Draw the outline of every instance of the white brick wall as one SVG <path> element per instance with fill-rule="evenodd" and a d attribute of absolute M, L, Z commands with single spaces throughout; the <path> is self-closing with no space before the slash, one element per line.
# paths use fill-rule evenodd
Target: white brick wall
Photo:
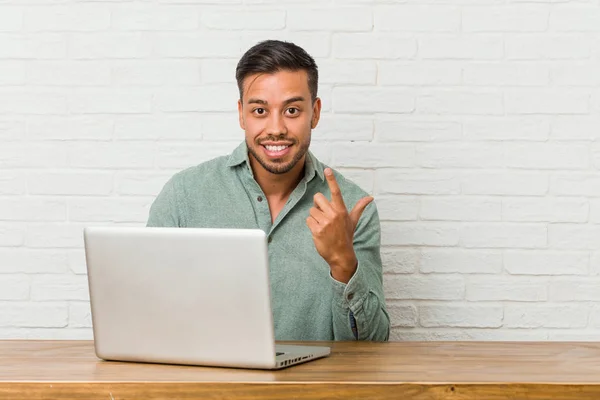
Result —
<path fill-rule="evenodd" d="M 397 0 L 170 0 L 89 2 L 80 0 L 6 0 L 0 2 L 0 338 L 91 338 L 91 323 L 82 246 L 82 227 L 97 224 L 143 225 L 154 196 L 173 172 L 230 151 L 242 138 L 236 115 L 235 64 L 244 51 L 259 40 L 273 38 L 293 41 L 307 49 L 319 62 L 323 120 L 313 134 L 313 151 L 376 196 L 382 222 L 385 291 L 395 340 L 597 340 L 600 335 L 600 1 L 596 0 Z"/>

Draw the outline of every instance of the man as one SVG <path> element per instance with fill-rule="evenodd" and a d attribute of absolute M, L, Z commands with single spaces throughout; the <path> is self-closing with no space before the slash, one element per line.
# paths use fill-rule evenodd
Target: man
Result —
<path fill-rule="evenodd" d="M 387 340 L 389 335 L 389 319 L 385 306 L 382 285 L 382 268 L 380 254 L 380 228 L 376 206 L 363 190 L 317 160 L 309 150 L 312 129 L 316 127 L 320 118 L 321 100 L 317 97 L 318 73 L 314 59 L 301 48 L 291 43 L 276 41 L 264 41 L 249 49 L 239 61 L 235 74 L 241 96 L 238 101 L 239 123 L 245 134 L 245 140 L 232 154 L 214 159 L 178 173 L 169 180 L 151 207 L 148 226 L 221 228 L 261 228 L 268 236 L 268 242 L 275 338 L 281 340 Z"/>

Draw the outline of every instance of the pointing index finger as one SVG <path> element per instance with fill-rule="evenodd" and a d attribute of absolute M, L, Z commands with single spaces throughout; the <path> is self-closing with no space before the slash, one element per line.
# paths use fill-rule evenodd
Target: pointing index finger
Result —
<path fill-rule="evenodd" d="M 343 207 L 345 210 L 345 204 L 339 187 L 331 168 L 326 168 L 324 171 L 328 184 L 331 194 L 331 200 L 333 204 L 339 207 Z"/>

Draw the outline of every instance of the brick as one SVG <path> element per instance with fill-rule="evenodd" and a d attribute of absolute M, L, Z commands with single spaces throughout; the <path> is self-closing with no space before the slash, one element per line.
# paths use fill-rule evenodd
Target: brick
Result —
<path fill-rule="evenodd" d="M 234 58 L 238 59 L 241 55 L 240 51 L 242 42 L 239 34 L 223 33 L 161 33 L 156 36 L 155 43 L 155 55 L 161 58 L 169 58 L 173 57 L 178 58 Z"/>
<path fill-rule="evenodd" d="M 596 250 L 600 245 L 600 225 L 566 224 L 552 224 L 548 226 L 549 246 L 556 249 L 577 250 Z"/>
<path fill-rule="evenodd" d="M 48 7 L 40 6 L 26 8 L 24 15 L 24 30 L 35 32 L 46 31 L 100 31 L 109 29 L 111 16 L 109 7 L 97 4 L 68 4 L 70 5 L 46 6 Z"/>
<path fill-rule="evenodd" d="M 377 117 L 375 121 L 375 136 L 379 142 L 393 142 L 397 141 L 402 142 L 406 141 L 409 142 L 440 142 L 462 140 L 461 124 L 458 122 L 441 120 L 437 117 L 434 119 L 419 119 L 411 117 L 409 118 L 393 116 L 395 117 Z"/>
<path fill-rule="evenodd" d="M 30 280 L 28 276 L 24 275 L 0 275 L 0 301 L 11 300 L 9 301 L 22 300 L 29 300 L 30 284 Z M 6 272 L 3 268 L 2 272 Z"/>
<path fill-rule="evenodd" d="M 11 222 L 4 222 L 0 221 L 0 246 L 4 247 L 21 246 L 24 242 L 26 232 L 26 228 L 24 224 Z"/>
<path fill-rule="evenodd" d="M 71 58 L 78 59 L 132 59 L 145 58 L 152 55 L 153 42 L 152 37 L 147 34 L 142 32 L 130 33 L 117 33 L 110 32 L 107 33 L 73 34 L 70 38 L 68 52 Z"/>
<path fill-rule="evenodd" d="M 65 34 L 45 34 L 41 35 L 37 34 L 5 33 L 0 33 L 0 59 L 57 59 L 64 58 L 67 52 L 67 43 Z"/>
<path fill-rule="evenodd" d="M 208 130 L 217 128 L 215 125 L 211 126 L 210 122 L 215 118 L 208 118 L 200 114 L 193 114 L 186 113 L 182 114 L 121 116 L 115 120 L 115 137 L 119 140 L 140 140 L 144 141 L 161 139 L 166 140 L 201 140 L 204 132 Z"/>
<path fill-rule="evenodd" d="M 355 142 L 353 143 L 341 143 L 333 147 L 333 160 L 334 164 L 340 167 L 374 168 L 387 167 L 410 167 L 415 165 L 415 149 L 413 145 L 399 144 L 382 144 L 370 142 Z"/>
<path fill-rule="evenodd" d="M 370 170 L 356 169 L 345 169 L 347 168 L 338 169 L 335 165 L 331 164 L 339 172 L 348 180 L 358 185 L 362 189 L 371 195 L 373 194 L 374 190 L 374 171 Z"/>
<path fill-rule="evenodd" d="M 600 11 L 596 5 L 592 5 L 588 6 L 574 6 L 554 7 L 550 13 L 549 28 L 552 31 L 563 31 L 572 32 L 576 31 L 589 32 L 600 32 Z"/>
<path fill-rule="evenodd" d="M 546 30 L 548 26 L 549 10 L 548 6 L 544 5 L 510 5 L 506 6 L 478 7 L 465 7 L 462 11 L 462 30 L 466 32 L 541 32 Z"/>
<path fill-rule="evenodd" d="M 600 308 L 596 306 L 597 307 L 593 307 L 590 311 L 590 315 L 589 319 L 590 323 L 590 326 L 596 328 L 600 328 Z"/>
<path fill-rule="evenodd" d="M 587 114 L 590 109 L 590 95 L 587 91 L 561 90 L 552 90 L 544 89 L 542 90 L 512 90 L 506 93 L 506 112 L 509 114 Z"/>
<path fill-rule="evenodd" d="M 25 138 L 26 126 L 26 122 L 25 118 L 19 117 L 10 117 L 5 119 L 0 119 L 0 141 L 10 141 L 14 140 L 17 141 Z"/>
<path fill-rule="evenodd" d="M 123 4 L 113 8 L 111 17 L 112 29 L 127 31 L 172 31 L 195 30 L 199 28 L 199 13 L 198 9 L 194 7 L 184 6 L 137 4 Z"/>
<path fill-rule="evenodd" d="M 198 61 L 194 60 L 190 61 L 186 60 L 168 60 L 154 61 L 146 60 L 142 61 L 136 60 L 130 61 L 118 61 L 112 63 L 111 75 L 114 83 L 121 86 L 152 86 L 171 85 L 175 86 L 182 85 L 200 85 L 200 67 Z"/>
<path fill-rule="evenodd" d="M 460 193 L 460 181 L 458 177 L 454 172 L 428 171 L 401 172 L 397 170 L 382 169 L 377 171 L 377 181 L 379 182 L 378 193 L 383 194 L 427 194 L 436 195 L 445 194 L 447 195 Z"/>
<path fill-rule="evenodd" d="M 513 275 L 587 275 L 589 268 L 590 258 L 587 252 L 581 252 L 549 251 L 548 250 L 530 251 L 509 250 L 504 253 L 504 267 L 507 272 Z"/>
<path fill-rule="evenodd" d="M 381 254 L 384 276 L 384 281 L 388 279 L 388 274 L 412 274 L 418 270 L 420 255 L 419 251 L 415 249 L 397 248 L 392 248 L 382 247 Z"/>
<path fill-rule="evenodd" d="M 89 302 L 73 302 L 69 304 L 69 327 L 76 328 L 92 328 L 91 310 Z"/>
<path fill-rule="evenodd" d="M 592 161 L 593 165 L 596 169 L 600 169 L 600 144 L 596 143 L 595 142 L 592 146 Z"/>
<path fill-rule="evenodd" d="M 113 183 L 113 174 L 105 172 L 36 172 L 28 176 L 27 183 L 30 194 L 41 195 L 108 195 L 112 193 Z"/>
<path fill-rule="evenodd" d="M 485 60 L 502 59 L 504 44 L 502 37 L 495 35 L 429 35 L 419 39 L 419 54 L 422 59 L 466 60 Z"/>
<path fill-rule="evenodd" d="M 271 31 L 266 37 L 264 33 L 261 34 L 260 39 L 256 36 L 249 34 L 243 38 L 244 49 L 248 48 L 255 44 L 260 40 L 264 40 L 276 35 L 281 34 L 282 40 L 290 41 L 305 49 L 312 57 L 319 58 L 329 58 L 332 51 L 332 33 L 320 31 L 313 32 L 303 31 Z"/>
<path fill-rule="evenodd" d="M 392 303 L 387 306 L 387 310 L 390 317 L 390 323 L 391 327 L 412 327 L 416 326 L 418 317 L 416 307 L 412 305 L 409 305 Z"/>
<path fill-rule="evenodd" d="M 70 272 L 77 275 L 87 275 L 87 268 L 85 252 L 83 249 L 77 249 L 75 250 L 69 250 L 66 252 L 67 256 L 67 264 Z"/>
<path fill-rule="evenodd" d="M 417 164 L 419 167 L 429 168 L 499 168 L 504 166 L 504 153 L 502 145 L 497 143 L 475 144 L 445 143 L 443 144 L 430 144 L 418 145 L 416 154 Z"/>
<path fill-rule="evenodd" d="M 333 34 L 333 54 L 335 58 L 348 59 L 411 59 L 416 55 L 417 49 L 417 44 L 414 38 L 392 34 L 370 33 L 353 33 L 349 34 Z"/>
<path fill-rule="evenodd" d="M 561 198 L 518 198 L 510 199 L 506 198 L 502 200 L 502 208 L 503 218 L 505 221 L 524 222 L 587 222 L 589 213 L 589 205 L 587 200 L 583 199 Z"/>
<path fill-rule="evenodd" d="M 477 115 L 502 114 L 504 110 L 502 93 L 487 91 L 467 91 L 461 90 L 459 91 L 453 90 L 433 90 L 422 94 L 417 97 L 417 103 L 416 110 L 418 114 L 430 114 L 453 115 L 461 114 L 472 115 Z"/>
<path fill-rule="evenodd" d="M 45 86 L 106 86 L 111 84 L 111 73 L 110 68 L 107 64 L 94 61 L 40 61 L 27 63 L 27 84 Z"/>
<path fill-rule="evenodd" d="M 93 330 L 89 328 L 71 329 L 65 327 L 61 328 L 53 327 L 41 327 L 23 328 L 14 327 L 10 328 L 0 328 L 0 336 L 7 339 L 30 340 L 93 340 Z"/>
<path fill-rule="evenodd" d="M 373 27 L 373 21 L 372 12 L 370 7 L 332 7 L 328 8 L 320 8 L 316 9 L 308 8 L 303 9 L 299 8 L 289 9 L 287 13 L 286 28 L 291 30 L 310 31 L 320 30 L 333 31 L 371 31 Z"/>
<path fill-rule="evenodd" d="M 551 125 L 547 118 L 536 116 L 482 116 L 465 118 L 463 122 L 463 129 L 465 138 L 471 141 L 493 140 L 494 141 L 500 140 L 539 141 L 544 141 L 548 138 Z"/>
<path fill-rule="evenodd" d="M 444 249 L 426 248 L 421 250 L 420 273 L 450 273 L 473 274 L 497 274 L 501 272 L 502 268 L 502 252 L 495 250 L 488 250 L 482 251 L 476 250 L 454 249 Z"/>
<path fill-rule="evenodd" d="M 23 9 L 19 7 L 2 6 L 2 11 L 0 14 L 0 32 L 20 31 L 23 26 Z"/>
<path fill-rule="evenodd" d="M 597 224 L 600 224 L 600 199 L 593 199 L 589 201 L 590 213 L 590 222 Z M 579 221 L 582 222 L 587 222 L 585 221 Z M 576 222 L 578 221 L 574 221 L 572 222 Z M 566 221 L 569 222 L 571 221 Z"/>
<path fill-rule="evenodd" d="M 419 220 L 456 221 L 502 221 L 502 204 L 499 199 L 479 198 L 447 197 L 445 196 L 437 196 L 433 197 L 420 197 Z"/>
<path fill-rule="evenodd" d="M 89 300 L 89 293 L 87 276 L 63 275 L 64 276 L 46 275 L 38 275 L 33 278 L 32 283 L 31 294 L 32 300 L 39 301 L 54 300 Z"/>
<path fill-rule="evenodd" d="M 585 145 L 562 143 L 558 144 L 544 143 L 504 143 L 505 152 L 506 166 L 515 168 L 538 169 L 555 169 L 559 170 L 580 169 L 588 169 L 590 165 L 589 146 Z"/>
<path fill-rule="evenodd" d="M 384 282 L 384 287 L 386 295 L 386 299 L 413 300 L 459 300 L 464 298 L 465 286 L 463 277 L 451 277 L 445 276 L 441 277 L 427 276 L 386 275 Z"/>
<path fill-rule="evenodd" d="M 415 95 L 413 91 L 404 89 L 371 87 L 367 88 L 355 87 L 335 87 L 333 91 L 333 107 L 335 112 L 378 113 L 412 113 L 415 109 Z"/>
<path fill-rule="evenodd" d="M 590 196 L 595 197 L 600 196 L 600 176 L 596 173 L 571 172 L 567 173 L 559 173 L 553 174 L 550 180 L 550 192 L 552 195 L 575 196 Z"/>
<path fill-rule="evenodd" d="M 235 59 L 200 59 L 201 80 L 202 84 L 219 84 L 221 83 L 232 84 L 236 83 L 235 73 L 238 61 Z M 319 63 L 319 76 L 321 73 L 321 66 Z M 319 77 L 320 82 L 323 82 L 320 76 Z"/>
<path fill-rule="evenodd" d="M 168 168 L 175 169 L 180 169 L 189 167 L 212 159 L 221 156 L 231 153 L 239 144 L 238 142 L 226 142 L 222 143 L 212 143 L 210 147 L 205 145 L 165 144 L 159 144 L 157 152 L 157 166 L 162 169 Z"/>
<path fill-rule="evenodd" d="M 382 246 L 391 245 L 432 246 L 457 246 L 459 242 L 459 228 L 455 225 L 446 223 L 418 222 L 391 222 L 383 221 L 381 225 L 382 238 L 381 242 Z"/>
<path fill-rule="evenodd" d="M 543 301 L 547 300 L 548 295 L 547 287 L 548 283 L 545 278 L 519 277 L 491 277 L 481 278 L 480 277 L 468 279 L 466 287 L 466 299 L 470 301 L 517 301 L 530 302 Z"/>
<path fill-rule="evenodd" d="M 286 15 L 285 11 L 279 11 L 275 10 L 271 11 L 236 11 L 232 10 L 222 11 L 213 11 L 209 9 L 201 12 L 200 20 L 202 25 L 210 29 L 235 30 L 278 30 L 286 27 Z"/>
<path fill-rule="evenodd" d="M 172 175 L 161 172 L 118 172 L 115 179 L 116 183 L 115 185 L 117 194 L 131 196 L 156 196 L 171 176 Z"/>
<path fill-rule="evenodd" d="M 383 86 L 396 85 L 417 86 L 430 85 L 434 86 L 447 85 L 460 85 L 462 77 L 462 66 L 458 62 L 434 61 L 421 61 L 412 63 L 402 62 L 382 61 L 378 63 L 378 83 Z"/>
<path fill-rule="evenodd" d="M 422 327 L 475 327 L 479 328 L 488 327 L 492 328 L 501 326 L 503 317 L 503 308 L 500 306 L 480 306 L 448 305 L 429 305 L 425 306 L 419 306 L 419 322 Z"/>
<path fill-rule="evenodd" d="M 67 271 L 67 258 L 65 252 L 58 250 L 36 250 L 21 248 L 8 248 L 0 249 L 0 259 L 2 259 L 2 264 L 1 269 L 2 273 L 24 273 L 28 274 L 47 273 L 63 273 Z"/>
<path fill-rule="evenodd" d="M 317 128 L 312 132 L 312 141 L 325 141 L 329 142 L 334 141 L 369 141 L 373 139 L 373 120 L 368 117 L 347 115 L 331 114 L 322 115 Z"/>
<path fill-rule="evenodd" d="M 25 240 L 25 245 L 32 248 L 54 248 L 58 249 L 67 248 L 79 248 L 83 247 L 83 230 L 84 226 L 80 224 L 68 223 L 33 223 L 28 225 L 27 234 Z"/>
<path fill-rule="evenodd" d="M 2 170 L 2 174 L 0 174 L 0 195 L 19 195 L 24 193 L 26 188 L 26 181 L 23 176 L 23 173 L 19 171 Z"/>
<path fill-rule="evenodd" d="M 591 43 L 590 38 L 579 34 L 567 34 L 559 35 L 546 33 L 542 35 L 531 34 L 525 35 L 507 35 L 505 39 L 505 50 L 507 59 L 512 60 L 533 60 L 548 59 L 552 60 L 569 59 L 588 59 L 591 53 Z"/>
<path fill-rule="evenodd" d="M 464 66 L 463 73 L 463 81 L 465 85 L 480 86 L 545 86 L 549 84 L 550 80 L 550 71 L 548 67 L 537 63 L 520 63 L 516 64 L 498 63 L 474 63 Z"/>
<path fill-rule="evenodd" d="M 553 67 L 551 71 L 552 81 L 553 85 L 568 86 L 582 86 L 586 87 L 591 86 L 600 86 L 600 63 L 593 63 L 587 62 L 575 65 L 562 65 Z"/>
<path fill-rule="evenodd" d="M 243 0 L 158 0 L 158 3 L 177 4 L 216 4 L 220 5 L 227 4 L 241 4 Z M 120 1 L 122 0 L 115 0 Z"/>
<path fill-rule="evenodd" d="M 0 327 L 24 327 L 31 328 L 50 327 L 61 328 L 67 326 L 68 320 L 68 309 L 65 303 L 47 303 L 47 304 L 36 302 L 0 302 Z"/>
<path fill-rule="evenodd" d="M 69 96 L 69 109 L 72 114 L 118 114 L 141 113 L 150 113 L 152 110 L 152 94 L 148 92 L 143 91 L 119 89 L 90 89 L 88 90 L 78 90 Z"/>
<path fill-rule="evenodd" d="M 547 194 L 549 185 L 547 174 L 532 172 L 508 172 L 502 173 L 488 172 L 473 173 L 465 174 L 462 180 L 462 190 L 463 194 L 476 195 L 520 195 L 541 196 Z"/>
<path fill-rule="evenodd" d="M 26 72 L 25 70 L 26 64 L 20 61 L 2 61 L 0 64 L 0 86 L 6 85 L 11 86 L 24 85 L 26 81 Z M 0 24 L 1 27 L 1 21 Z"/>
<path fill-rule="evenodd" d="M 418 217 L 419 205 L 419 201 L 417 197 L 411 196 L 378 196 L 376 201 L 379 212 L 380 220 L 387 221 L 416 221 Z"/>
<path fill-rule="evenodd" d="M 27 145 L 16 142 L 12 143 L 10 143 L 0 146 L 0 168 L 33 168 L 37 167 L 44 168 L 62 167 L 66 166 L 66 150 L 64 145 L 56 144 L 40 144 L 34 143 Z"/>
<path fill-rule="evenodd" d="M 461 230 L 461 245 L 467 248 L 542 248 L 546 247 L 548 234 L 546 225 L 542 224 L 508 224 L 491 223 L 487 224 L 474 224 L 464 226 Z"/>
<path fill-rule="evenodd" d="M 134 199 L 120 198 L 106 198 L 72 199 L 69 200 L 69 220 L 76 222 L 134 222 L 145 223 L 147 219 L 150 206 L 152 202 L 153 198 Z"/>
<path fill-rule="evenodd" d="M 12 198 L 4 199 L 0 198 L 0 220 L 9 221 L 26 221 L 30 220 L 43 221 L 64 221 L 66 218 L 66 205 L 65 200 L 29 197 L 23 198 Z"/>
<path fill-rule="evenodd" d="M 68 140 L 92 140 L 107 141 L 112 139 L 114 123 L 111 118 L 103 117 L 65 115 L 67 116 L 41 116 L 28 118 L 27 129 L 27 137 L 32 140 L 42 140 L 46 141 L 55 140 L 59 141 Z"/>
<path fill-rule="evenodd" d="M 587 325 L 588 313 L 587 307 L 558 305 L 554 304 L 550 305 L 535 304 L 537 305 L 506 305 L 504 312 L 504 326 L 511 328 L 525 328 L 529 329 L 538 328 L 583 328 Z"/>
<path fill-rule="evenodd" d="M 455 32 L 460 30 L 461 24 L 461 15 L 460 8 L 451 6 L 438 5 L 434 7 L 423 5 L 409 5 L 403 4 L 399 6 L 379 6 L 374 8 L 374 25 L 376 30 L 383 31 L 428 32 Z"/>
<path fill-rule="evenodd" d="M 69 158 L 68 162 L 70 166 L 82 168 L 106 168 L 117 169 L 121 168 L 136 169 L 150 168 L 154 166 L 155 148 L 154 144 L 142 143 L 125 143 L 113 142 L 111 143 L 75 143 L 69 149 Z"/>
<path fill-rule="evenodd" d="M 551 138 L 558 140 L 566 140 L 570 141 L 579 140 L 596 140 L 600 139 L 600 117 L 596 116 L 567 116 L 555 116 L 551 125 Z"/>
<path fill-rule="evenodd" d="M 196 111 L 209 112 L 231 111 L 235 109 L 235 99 L 239 97 L 239 93 L 235 85 L 218 85 L 202 86 L 194 88 L 168 89 L 162 91 L 156 94 L 155 99 L 156 104 L 159 110 L 165 112 L 192 112 Z"/>
<path fill-rule="evenodd" d="M 59 92 L 48 92 L 39 90 L 23 89 L 16 90 L 12 89 L 0 92 L 0 114 L 8 115 L 9 114 L 23 114 L 28 115 L 43 114 L 62 114 L 66 112 L 67 108 L 67 97 Z"/>
<path fill-rule="evenodd" d="M 319 77 L 319 83 L 328 84 L 368 85 L 373 85 L 377 84 L 378 74 L 377 64 L 373 61 L 361 61 L 349 60 L 345 61 L 331 60 L 318 60 Z M 381 81 L 381 72 L 379 72 L 379 78 Z"/>
<path fill-rule="evenodd" d="M 592 301 L 596 302 L 600 301 L 600 292 L 598 289 L 600 282 L 599 278 L 584 277 L 586 278 L 562 280 L 550 282 L 549 289 L 549 300 L 553 301 L 576 302 L 580 301 L 585 302 Z"/>

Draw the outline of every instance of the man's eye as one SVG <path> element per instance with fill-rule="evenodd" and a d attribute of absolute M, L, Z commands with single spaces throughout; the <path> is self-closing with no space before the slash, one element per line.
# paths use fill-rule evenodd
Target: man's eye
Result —
<path fill-rule="evenodd" d="M 297 115 L 299 113 L 299 109 L 295 108 L 291 107 L 293 108 L 288 108 L 287 111 L 289 115 Z"/>
<path fill-rule="evenodd" d="M 257 108 L 253 111 L 255 114 L 262 115 L 267 111 L 263 108 Z"/>

